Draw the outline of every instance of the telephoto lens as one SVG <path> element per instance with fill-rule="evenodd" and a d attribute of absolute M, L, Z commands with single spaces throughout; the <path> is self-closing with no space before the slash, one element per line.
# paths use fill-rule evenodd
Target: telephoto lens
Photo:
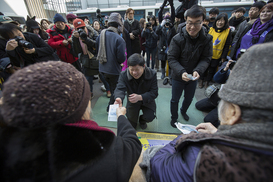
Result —
<path fill-rule="evenodd" d="M 25 48 L 32 49 L 33 48 L 33 44 L 27 41 L 21 37 L 20 36 L 16 36 L 15 39 L 18 43 L 18 45 Z"/>

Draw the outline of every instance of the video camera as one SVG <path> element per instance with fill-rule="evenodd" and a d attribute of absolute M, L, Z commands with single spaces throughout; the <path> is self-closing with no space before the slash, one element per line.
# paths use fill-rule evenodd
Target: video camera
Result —
<path fill-rule="evenodd" d="M 87 35 L 85 31 L 84 30 L 80 28 L 81 29 L 78 29 L 77 33 L 78 32 L 80 37 L 82 40 L 86 40 L 87 39 Z"/>
<path fill-rule="evenodd" d="M 97 9 L 96 12 L 96 16 L 98 19 L 101 25 L 101 28 L 104 29 L 105 27 L 105 25 L 103 21 L 103 17 L 105 17 L 105 15 L 102 15 L 100 9 Z"/>
<path fill-rule="evenodd" d="M 16 36 L 15 39 L 18 43 L 18 45 L 24 48 L 31 49 L 33 48 L 33 44 L 27 41 L 21 37 L 20 36 Z"/>

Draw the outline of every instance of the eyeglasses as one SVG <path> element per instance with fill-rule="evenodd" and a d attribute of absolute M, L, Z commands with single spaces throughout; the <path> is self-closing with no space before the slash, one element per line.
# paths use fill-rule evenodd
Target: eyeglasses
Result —
<path fill-rule="evenodd" d="M 186 22 L 187 25 L 191 27 L 194 26 L 195 27 L 199 27 L 202 23 L 203 22 L 196 23 L 192 23 Z"/>

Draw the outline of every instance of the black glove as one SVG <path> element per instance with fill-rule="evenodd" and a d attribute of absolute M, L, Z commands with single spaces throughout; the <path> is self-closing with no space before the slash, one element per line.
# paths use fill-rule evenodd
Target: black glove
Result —
<path fill-rule="evenodd" d="M 171 7 L 173 7 L 174 6 L 173 1 L 174 0 L 168 0 Z"/>

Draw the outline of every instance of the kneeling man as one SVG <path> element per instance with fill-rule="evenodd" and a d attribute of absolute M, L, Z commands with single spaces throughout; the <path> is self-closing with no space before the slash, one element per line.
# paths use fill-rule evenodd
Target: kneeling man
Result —
<path fill-rule="evenodd" d="M 121 106 L 123 100 L 125 96 L 125 92 L 127 92 L 127 107 L 126 105 L 127 113 L 127 117 L 130 122 L 135 129 L 136 129 L 138 120 L 141 128 L 143 129 L 147 128 L 147 122 L 151 122 L 155 117 L 156 107 L 155 100 L 158 95 L 158 89 L 156 72 L 148 67 L 145 66 L 145 62 L 143 57 L 140 54 L 136 53 L 129 57 L 128 62 L 128 68 L 120 74 L 117 86 L 114 93 L 115 100 L 115 104 L 120 104 Z M 139 111 L 142 110 L 143 114 L 139 118 Z"/>

